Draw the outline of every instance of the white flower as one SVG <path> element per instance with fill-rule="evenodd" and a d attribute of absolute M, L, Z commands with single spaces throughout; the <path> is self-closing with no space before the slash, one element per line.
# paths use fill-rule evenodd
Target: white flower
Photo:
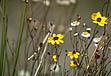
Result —
<path fill-rule="evenodd" d="M 69 31 L 72 31 L 72 28 L 70 26 Z"/>
<path fill-rule="evenodd" d="M 76 2 L 76 0 L 70 0 L 71 3 L 75 4 Z"/>
<path fill-rule="evenodd" d="M 24 70 L 20 70 L 18 73 L 18 76 L 30 76 L 30 73 L 29 72 Z"/>
<path fill-rule="evenodd" d="M 90 33 L 86 32 L 82 32 L 81 35 L 81 36 L 86 37 L 90 37 Z"/>
<path fill-rule="evenodd" d="M 55 64 L 51 65 L 50 69 L 51 71 L 56 73 L 59 72 L 59 65 L 57 63 L 53 63 Z"/>
<path fill-rule="evenodd" d="M 76 32 L 75 34 L 74 32 L 74 37 L 79 35 L 80 34 Z"/>
<path fill-rule="evenodd" d="M 86 28 L 86 31 L 91 31 L 91 28 Z"/>
<path fill-rule="evenodd" d="M 47 6 L 51 5 L 50 4 L 50 1 L 49 0 L 45 0 L 44 2 L 43 0 L 43 4 Z"/>
<path fill-rule="evenodd" d="M 93 45 L 97 47 L 98 45 L 98 43 L 96 43 Z"/>
<path fill-rule="evenodd" d="M 40 0 L 32 0 L 32 2 L 38 2 L 42 0 Z"/>
<path fill-rule="evenodd" d="M 95 38 L 94 37 L 93 42 L 97 43 L 101 40 L 102 36 L 101 37 Z"/>
<path fill-rule="evenodd" d="M 70 5 L 71 2 L 68 0 L 56 0 L 56 2 L 60 5 Z"/>
<path fill-rule="evenodd" d="M 80 25 L 80 22 L 76 21 L 73 21 L 71 24 L 71 26 L 76 26 Z"/>

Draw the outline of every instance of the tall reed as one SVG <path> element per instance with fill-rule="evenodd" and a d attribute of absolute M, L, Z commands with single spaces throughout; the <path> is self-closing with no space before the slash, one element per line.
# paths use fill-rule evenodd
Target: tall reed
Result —
<path fill-rule="evenodd" d="M 15 58 L 14 63 L 12 76 L 14 76 L 15 75 L 17 63 L 19 55 L 20 49 L 22 38 L 24 27 L 26 17 L 26 13 L 27 3 L 24 3 L 24 9 L 22 17 L 22 20 L 20 28 L 19 33 L 17 44 Z"/>

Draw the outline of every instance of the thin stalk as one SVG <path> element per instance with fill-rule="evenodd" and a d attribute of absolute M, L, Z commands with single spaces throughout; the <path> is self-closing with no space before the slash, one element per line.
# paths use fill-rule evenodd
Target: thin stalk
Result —
<path fill-rule="evenodd" d="M 0 58 L 0 76 L 4 75 L 3 74 L 3 71 L 4 59 L 5 45 L 6 40 L 5 35 L 6 30 L 5 32 L 6 28 L 5 30 L 6 23 L 5 25 L 6 21 L 5 23 L 6 10 L 6 0 L 3 0 L 3 11 L 1 11 L 2 15 L 2 20 L 1 18 L 2 22 L 2 32 L 1 41 L 1 45 Z"/>
<path fill-rule="evenodd" d="M 25 21 L 26 11 L 27 5 L 28 4 L 24 3 L 24 10 L 22 18 L 22 24 L 21 22 L 20 30 L 17 43 L 16 53 L 14 63 L 13 71 L 12 76 L 14 76 L 16 71 L 16 67 L 17 63 L 20 50 L 20 49 L 22 38 L 24 27 Z"/>

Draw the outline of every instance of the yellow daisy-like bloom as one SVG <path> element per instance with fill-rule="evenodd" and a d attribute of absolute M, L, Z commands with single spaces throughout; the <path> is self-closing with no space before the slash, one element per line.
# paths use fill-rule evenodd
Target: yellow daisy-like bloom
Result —
<path fill-rule="evenodd" d="M 51 60 L 55 62 L 57 62 L 57 58 L 56 55 L 53 55 L 52 59 Z"/>
<path fill-rule="evenodd" d="M 70 64 L 70 66 L 75 68 L 80 65 L 78 64 L 80 63 L 77 63 L 73 61 L 71 61 Z"/>
<path fill-rule="evenodd" d="M 80 53 L 78 52 L 68 52 L 68 56 L 70 56 L 70 59 L 74 59 L 73 58 L 77 59 L 79 57 Z"/>
<path fill-rule="evenodd" d="M 93 13 L 91 16 L 92 19 L 94 20 L 93 23 L 96 23 L 100 26 L 105 26 L 103 25 L 108 23 L 106 21 L 108 18 L 104 16 L 103 15 L 102 17 L 100 12 L 96 12 L 98 13 Z"/>
<path fill-rule="evenodd" d="M 48 43 L 51 43 L 52 45 L 57 44 L 64 43 L 64 41 L 62 40 L 64 37 L 65 36 L 61 34 L 57 34 L 57 36 L 54 32 L 53 37 L 49 37 L 48 39 Z"/>

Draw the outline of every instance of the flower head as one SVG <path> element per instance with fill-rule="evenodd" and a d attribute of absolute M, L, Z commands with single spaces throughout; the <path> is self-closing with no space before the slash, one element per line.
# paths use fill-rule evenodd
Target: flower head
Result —
<path fill-rule="evenodd" d="M 76 26 L 80 25 L 80 22 L 76 21 L 73 21 L 71 24 L 71 26 Z"/>
<path fill-rule="evenodd" d="M 102 17 L 100 12 L 96 12 L 98 13 L 93 13 L 91 16 L 92 20 L 94 20 L 93 23 L 96 23 L 100 26 L 105 26 L 103 25 L 108 23 L 106 21 L 108 18 L 104 16 L 103 15 Z"/>
<path fill-rule="evenodd" d="M 81 36 L 86 37 L 90 37 L 90 33 L 86 32 L 82 32 Z"/>
<path fill-rule="evenodd" d="M 60 39 L 63 39 L 64 37 L 64 35 L 60 34 L 55 35 L 57 34 L 53 34 L 53 37 L 49 37 L 48 39 L 48 43 L 51 43 L 52 45 L 57 44 L 64 43 L 64 41 Z"/>
<path fill-rule="evenodd" d="M 77 63 L 73 61 L 71 61 L 70 64 L 70 66 L 75 68 L 80 65 L 78 64 L 80 63 Z"/>
<path fill-rule="evenodd" d="M 68 52 L 68 56 L 70 56 L 70 59 L 76 58 L 76 60 L 79 56 L 81 54 L 78 52 Z"/>
<path fill-rule="evenodd" d="M 93 42 L 97 43 L 100 42 L 100 41 L 102 37 L 103 36 L 96 38 L 93 39 Z"/>
<path fill-rule="evenodd" d="M 57 62 L 57 58 L 56 55 L 53 55 L 52 59 L 51 60 L 55 62 Z"/>

